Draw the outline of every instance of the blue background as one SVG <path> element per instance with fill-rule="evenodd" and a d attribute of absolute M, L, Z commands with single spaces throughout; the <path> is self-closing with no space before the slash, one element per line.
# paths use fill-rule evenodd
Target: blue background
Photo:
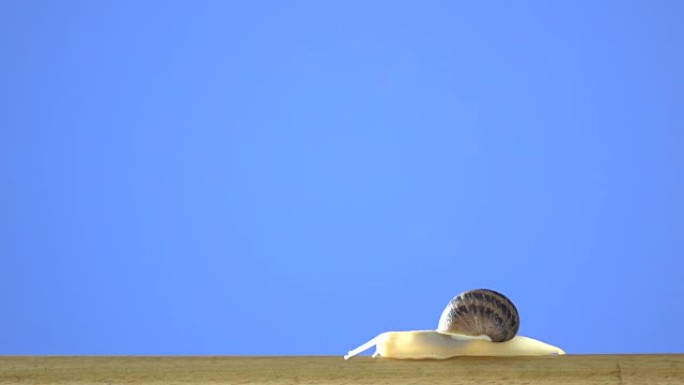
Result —
<path fill-rule="evenodd" d="M 341 354 L 383 331 L 433 328 L 448 299 L 466 289 L 488 287 L 509 295 L 521 311 L 521 334 L 547 341 L 574 353 L 684 352 L 683 316 L 684 197 L 684 6 L 678 1 L 459 2 L 453 1 L 2 1 L 0 5 L 0 305 L 0 354 Z"/>

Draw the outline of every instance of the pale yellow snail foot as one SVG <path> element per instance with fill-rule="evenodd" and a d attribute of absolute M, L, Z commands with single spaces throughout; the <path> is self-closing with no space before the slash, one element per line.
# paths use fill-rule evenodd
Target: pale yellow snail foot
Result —
<path fill-rule="evenodd" d="M 529 356 L 542 355 L 565 354 L 562 349 L 528 337 L 518 336 L 504 342 L 492 342 L 488 336 L 470 336 L 454 334 L 447 334 L 432 330 L 423 330 L 420 331 L 385 332 L 349 352 L 344 358 L 347 359 L 373 347 L 377 348 L 372 357 L 382 356 L 387 358 L 406 359 L 445 359 L 457 356 Z"/>

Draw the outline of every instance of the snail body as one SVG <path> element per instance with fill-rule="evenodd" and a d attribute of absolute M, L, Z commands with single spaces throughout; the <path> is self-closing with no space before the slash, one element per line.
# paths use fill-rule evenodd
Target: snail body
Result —
<path fill-rule="evenodd" d="M 516 335 L 519 327 L 519 318 L 517 310 L 511 301 L 503 295 L 492 290 L 478 289 L 464 292 L 453 298 L 443 311 L 436 330 L 395 331 L 382 333 L 348 353 L 343 358 L 347 359 L 375 346 L 376 350 L 372 357 L 379 356 L 402 359 L 444 359 L 456 356 L 468 355 L 473 356 L 508 356 L 564 354 L 562 349 L 531 338 Z"/>

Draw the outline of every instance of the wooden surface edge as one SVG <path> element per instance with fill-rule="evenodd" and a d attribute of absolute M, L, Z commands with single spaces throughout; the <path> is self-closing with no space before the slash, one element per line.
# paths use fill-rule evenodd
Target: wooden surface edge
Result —
<path fill-rule="evenodd" d="M 0 384 L 34 384 L 190 384 L 339 384 L 348 383 L 371 384 L 385 383 L 470 384 L 488 383 L 495 384 L 676 384 L 684 384 L 684 354 L 665 354 L 661 355 L 576 355 L 532 357 L 459 357 L 447 360 L 430 360 L 412 361 L 356 357 L 346 362 L 341 356 L 104 356 L 0 356 Z"/>

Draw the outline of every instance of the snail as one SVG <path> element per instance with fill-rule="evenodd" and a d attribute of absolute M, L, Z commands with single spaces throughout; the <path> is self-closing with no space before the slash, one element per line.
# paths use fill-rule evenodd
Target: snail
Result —
<path fill-rule="evenodd" d="M 382 333 L 348 353 L 343 358 L 347 359 L 375 346 L 376 350 L 372 357 L 382 356 L 387 358 L 408 359 L 444 359 L 456 356 L 468 355 L 473 356 L 508 356 L 566 354 L 562 349 L 531 338 L 516 335 L 519 328 L 519 316 L 516 307 L 506 296 L 493 290 L 477 289 L 463 292 L 452 299 L 442 313 L 436 330 L 394 331 Z"/>

